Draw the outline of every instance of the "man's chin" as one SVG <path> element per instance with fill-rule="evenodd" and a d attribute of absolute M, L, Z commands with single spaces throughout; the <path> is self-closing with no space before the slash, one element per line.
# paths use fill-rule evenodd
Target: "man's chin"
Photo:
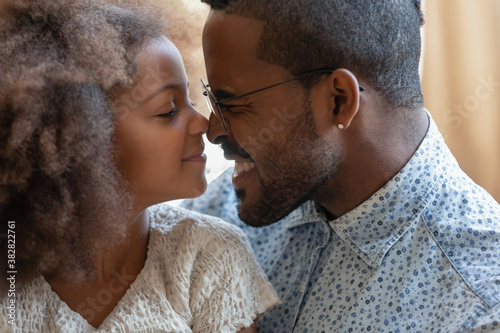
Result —
<path fill-rule="evenodd" d="M 238 215 L 239 217 L 244 223 L 253 227 L 257 227 L 261 226 L 258 220 L 253 217 L 253 214 L 250 214 L 251 209 L 251 205 L 248 204 L 248 200 L 246 194 L 244 190 L 236 190 L 236 196 L 238 200 L 237 207 Z"/>
<path fill-rule="evenodd" d="M 283 218 L 287 216 L 291 212 L 278 212 L 272 207 L 267 206 L 261 202 L 255 202 L 251 203 L 248 197 L 243 193 L 237 194 L 238 200 L 238 206 L 237 206 L 239 218 L 246 224 L 253 227 L 262 227 L 270 225 L 279 221 Z"/>
<path fill-rule="evenodd" d="M 261 227 L 267 226 L 274 223 L 275 222 L 270 221 L 266 221 L 262 219 L 259 218 L 253 214 L 248 214 L 248 212 L 238 207 L 238 215 L 241 220 L 246 224 L 252 227 L 258 228 Z"/>

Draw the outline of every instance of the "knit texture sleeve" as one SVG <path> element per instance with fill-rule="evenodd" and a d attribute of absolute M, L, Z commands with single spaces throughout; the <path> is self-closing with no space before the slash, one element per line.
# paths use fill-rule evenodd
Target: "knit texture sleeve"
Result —
<path fill-rule="evenodd" d="M 194 320 L 192 328 L 193 333 L 202 332 L 229 332 L 234 333 L 243 328 L 248 327 L 261 315 L 274 305 L 279 303 L 279 299 L 263 271 L 257 263 L 250 245 L 244 233 L 236 227 L 225 223 L 221 224 L 218 219 L 211 222 L 209 230 L 204 230 L 200 236 L 204 245 L 198 253 L 191 272 L 190 307 Z"/>

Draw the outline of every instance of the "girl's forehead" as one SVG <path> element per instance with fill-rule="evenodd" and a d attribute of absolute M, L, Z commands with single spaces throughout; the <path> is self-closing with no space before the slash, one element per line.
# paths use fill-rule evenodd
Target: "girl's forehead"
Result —
<path fill-rule="evenodd" d="M 184 67 L 181 55 L 175 45 L 169 40 L 163 37 L 148 42 L 137 56 L 137 73 L 138 81 L 142 81 L 146 80 L 148 85 L 169 83 L 174 84 L 181 84 L 187 81 Z"/>

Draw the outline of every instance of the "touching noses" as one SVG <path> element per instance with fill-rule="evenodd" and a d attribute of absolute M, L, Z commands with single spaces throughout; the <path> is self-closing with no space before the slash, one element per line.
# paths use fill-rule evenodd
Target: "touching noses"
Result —
<path fill-rule="evenodd" d="M 202 135 L 206 133 L 207 133 L 208 129 L 209 122 L 208 121 L 204 116 L 193 109 L 193 113 L 192 117 L 193 117 L 190 122 L 189 129 L 189 133 L 192 135 Z"/>
<path fill-rule="evenodd" d="M 228 134 L 230 130 L 230 126 L 226 120 L 226 124 L 227 130 L 225 132 L 221 121 L 218 116 L 217 116 L 212 113 L 210 113 L 209 120 L 209 125 L 207 135 L 208 140 L 212 143 L 215 144 L 220 144 Z"/>

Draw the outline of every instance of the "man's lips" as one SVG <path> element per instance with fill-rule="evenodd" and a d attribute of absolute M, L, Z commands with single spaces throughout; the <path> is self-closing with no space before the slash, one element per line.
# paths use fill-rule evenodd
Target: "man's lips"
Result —
<path fill-rule="evenodd" d="M 255 169 L 256 166 L 255 163 L 246 161 L 236 161 L 232 177 L 232 183 L 235 189 L 238 189 L 242 187 L 244 182 L 247 177 L 245 176 L 249 176 L 251 171 Z"/>
<path fill-rule="evenodd" d="M 247 160 L 253 162 L 252 158 L 244 149 L 240 147 L 238 148 L 234 145 L 226 141 L 223 142 L 219 144 L 224 153 L 224 157 L 228 160 L 236 160 L 234 161 L 243 160 Z"/>
<path fill-rule="evenodd" d="M 227 141 L 222 141 L 220 145 L 224 152 L 224 157 L 228 160 L 234 160 L 235 164 L 233 173 L 232 178 L 232 183 L 235 189 L 239 189 L 243 186 L 251 171 L 256 168 L 256 164 L 252 158 L 242 147 L 238 147 L 232 144 Z"/>

